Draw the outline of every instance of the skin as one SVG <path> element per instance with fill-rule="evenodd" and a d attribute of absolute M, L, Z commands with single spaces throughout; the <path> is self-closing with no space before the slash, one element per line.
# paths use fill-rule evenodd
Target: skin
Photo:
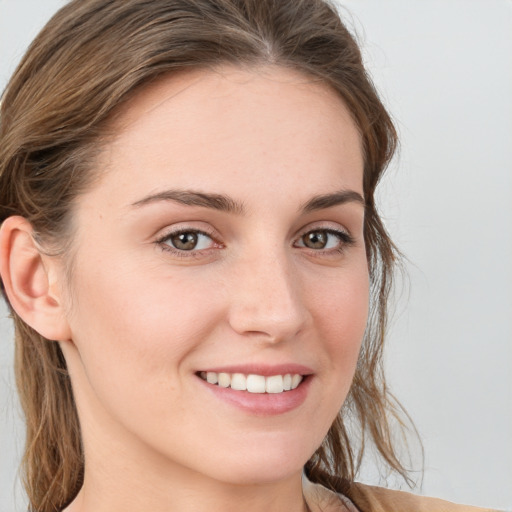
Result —
<path fill-rule="evenodd" d="M 63 262 L 47 258 L 44 267 L 56 303 L 60 304 L 61 345 L 69 368 L 82 428 L 86 459 L 84 487 L 66 512 L 147 511 L 258 511 L 305 510 L 301 484 L 301 469 L 322 441 L 349 391 L 368 314 L 368 270 L 363 236 L 364 208 L 353 193 L 363 196 L 363 159 L 358 131 L 340 97 L 326 86 L 290 70 L 272 67 L 244 70 L 224 67 L 214 71 L 194 71 L 164 79 L 138 93 L 111 126 L 117 134 L 97 162 L 102 175 L 98 182 L 78 199 L 74 213 L 73 269 L 69 283 Z M 306 398 L 300 406 L 281 414 L 252 414 L 221 400 L 207 389 L 196 373 L 207 368 L 251 363 L 265 365 L 297 363 L 312 369 Z M 168 190 L 185 190 L 227 196 L 238 206 L 231 212 L 172 200 L 140 201 Z M 195 250 L 179 251 L 166 236 L 178 230 L 205 232 Z M 303 207 L 315 197 L 342 192 L 352 191 L 352 201 L 304 211 Z M 307 247 L 304 236 L 312 232 L 327 237 L 327 249 Z M 354 240 L 351 244 L 325 230 L 343 231 Z"/>

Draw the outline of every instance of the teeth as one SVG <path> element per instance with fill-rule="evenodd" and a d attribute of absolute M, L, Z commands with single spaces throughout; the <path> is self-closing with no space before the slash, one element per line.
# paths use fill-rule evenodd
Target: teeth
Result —
<path fill-rule="evenodd" d="M 216 384 L 221 387 L 225 388 L 229 387 L 234 390 L 263 394 L 263 393 L 276 394 L 291 390 L 296 389 L 303 379 L 303 375 L 297 374 L 275 375 L 267 377 L 259 375 L 253 374 L 246 375 L 239 373 L 230 374 L 226 373 L 206 372 L 200 372 L 200 377 L 204 380 L 211 384 Z"/>
<path fill-rule="evenodd" d="M 232 375 L 231 380 L 231 388 L 235 390 L 246 390 L 247 388 L 247 379 L 245 375 L 238 373 L 236 373 Z"/>
<path fill-rule="evenodd" d="M 217 373 L 213 372 L 207 372 L 206 374 L 206 378 L 207 382 L 213 384 L 217 384 L 218 382 L 218 377 Z M 202 372 L 201 377 L 202 375 L 205 372 Z"/>
<path fill-rule="evenodd" d="M 300 383 L 302 380 L 302 376 L 297 374 L 294 374 L 292 377 L 291 389 L 295 389 Z"/>
<path fill-rule="evenodd" d="M 266 384 L 265 381 L 266 380 L 264 376 L 250 374 L 247 378 L 247 391 L 254 393 L 265 393 Z"/>
<path fill-rule="evenodd" d="M 275 376 L 271 376 L 266 379 L 266 383 L 265 390 L 268 393 L 282 393 L 284 390 L 283 382 L 283 378 L 280 374 Z"/>
<path fill-rule="evenodd" d="M 221 387 L 226 388 L 230 386 L 231 382 L 231 378 L 230 374 L 224 373 L 219 373 L 218 376 L 218 385 Z"/>

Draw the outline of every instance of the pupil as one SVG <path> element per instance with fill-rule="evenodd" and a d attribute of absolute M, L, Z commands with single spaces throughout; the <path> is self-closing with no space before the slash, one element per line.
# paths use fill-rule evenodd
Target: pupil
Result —
<path fill-rule="evenodd" d="M 194 249 L 197 244 L 197 238 L 198 240 L 197 234 L 193 233 L 180 233 L 172 238 L 173 245 L 178 249 L 185 250 L 190 250 Z"/>
<path fill-rule="evenodd" d="M 325 247 L 327 243 L 327 237 L 326 233 L 322 232 L 312 232 L 305 235 L 303 239 L 304 243 L 307 247 L 317 249 L 321 249 Z"/>

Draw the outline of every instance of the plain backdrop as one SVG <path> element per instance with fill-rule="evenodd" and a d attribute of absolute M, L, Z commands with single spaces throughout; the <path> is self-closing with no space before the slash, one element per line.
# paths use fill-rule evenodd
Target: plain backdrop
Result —
<path fill-rule="evenodd" d="M 381 186 L 381 209 L 388 228 L 407 258 L 408 280 L 398 289 L 398 306 L 391 325 L 386 363 L 392 388 L 416 422 L 425 447 L 425 471 L 422 487 L 415 492 L 460 502 L 512 510 L 512 294 L 512 0 L 346 0 L 341 10 L 362 44 L 367 65 L 399 128 L 402 149 Z M 15 476 L 24 435 L 12 379 L 12 331 L 4 305 L 0 307 L 0 512 L 21 512 L 27 508 Z M 56 0 L 0 0 L 0 88 L 4 86 L 30 41 L 63 1 Z M 369 482 L 383 483 L 370 462 L 359 479 Z"/>

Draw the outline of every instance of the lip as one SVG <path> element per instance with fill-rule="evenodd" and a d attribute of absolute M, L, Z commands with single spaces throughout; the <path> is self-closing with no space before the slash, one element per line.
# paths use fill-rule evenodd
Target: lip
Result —
<path fill-rule="evenodd" d="M 311 383 L 314 378 L 312 369 L 304 366 L 295 364 L 289 364 L 270 366 L 252 364 L 248 365 L 227 366 L 204 369 L 199 371 L 209 371 L 220 373 L 233 373 L 254 374 L 266 376 L 292 374 L 299 374 L 304 377 L 298 388 L 280 393 L 253 393 L 246 391 L 240 391 L 221 387 L 217 385 L 208 383 L 199 377 L 199 372 L 195 375 L 200 384 L 217 399 L 246 413 L 257 416 L 272 416 L 287 413 L 301 406 L 307 398 Z"/>
<path fill-rule="evenodd" d="M 310 375 L 314 373 L 312 369 L 306 366 L 292 363 L 292 364 L 267 365 L 255 364 L 235 365 L 229 366 L 202 368 L 197 371 L 198 375 L 202 371 L 206 372 L 225 373 L 241 373 L 246 375 L 253 374 L 264 376 L 266 377 L 275 375 L 298 374 L 305 376 Z"/>

